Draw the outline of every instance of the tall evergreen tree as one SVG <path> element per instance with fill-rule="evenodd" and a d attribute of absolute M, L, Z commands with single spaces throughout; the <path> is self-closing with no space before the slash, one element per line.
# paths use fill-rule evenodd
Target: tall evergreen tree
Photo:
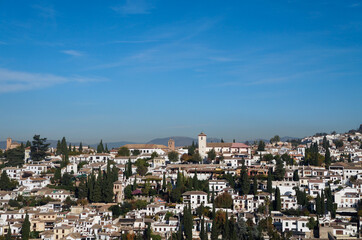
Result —
<path fill-rule="evenodd" d="M 326 149 L 325 158 L 325 166 L 327 170 L 331 164 L 331 159 L 330 152 L 329 148 Z"/>
<path fill-rule="evenodd" d="M 108 153 L 109 152 L 107 144 L 105 146 L 105 152 Z"/>
<path fill-rule="evenodd" d="M 11 240 L 12 238 L 11 230 L 10 221 L 8 224 L 8 229 L 7 233 L 5 237 L 5 240 Z"/>
<path fill-rule="evenodd" d="M 254 175 L 253 184 L 253 194 L 256 195 L 257 195 L 258 185 L 257 181 L 257 177 L 255 176 Z"/>
<path fill-rule="evenodd" d="M 246 167 L 244 162 L 243 161 L 242 167 L 240 179 L 241 187 L 241 194 L 243 194 L 244 195 L 249 193 L 250 188 L 250 184 L 248 175 Z"/>
<path fill-rule="evenodd" d="M 205 226 L 204 222 L 204 218 L 201 219 L 200 228 L 200 232 L 199 237 L 200 235 L 200 240 L 206 240 L 205 237 L 205 228 L 204 224 Z"/>
<path fill-rule="evenodd" d="M 162 190 L 165 191 L 167 186 L 166 181 L 165 171 L 163 174 L 162 186 Z"/>
<path fill-rule="evenodd" d="M 279 211 L 281 210 L 281 200 L 280 191 L 278 187 L 276 187 L 275 194 L 274 206 L 274 210 Z"/>
<path fill-rule="evenodd" d="M 104 152 L 104 148 L 102 140 L 101 140 L 97 147 L 97 153 L 103 153 Z"/>
<path fill-rule="evenodd" d="M 93 201 L 96 202 L 101 202 L 102 200 L 102 191 L 101 187 L 102 179 L 102 175 L 100 171 L 99 171 L 97 179 L 94 183 L 93 196 Z"/>
<path fill-rule="evenodd" d="M 69 143 L 68 152 L 71 152 L 72 151 L 72 147 L 71 143 Z"/>
<path fill-rule="evenodd" d="M 192 240 L 192 233 L 193 221 L 191 211 L 191 207 L 189 206 L 185 206 L 184 211 L 184 216 L 183 220 L 184 230 L 185 239 L 188 240 Z"/>
<path fill-rule="evenodd" d="M 40 135 L 34 135 L 32 143 L 30 155 L 32 160 L 35 161 L 39 161 L 44 159 L 47 155 L 48 146 L 51 145 L 46 143 L 47 138 L 41 138 Z"/>
<path fill-rule="evenodd" d="M 217 240 L 218 238 L 219 233 L 218 232 L 218 227 L 215 219 L 213 219 L 212 223 L 211 236 L 211 240 Z"/>
<path fill-rule="evenodd" d="M 22 226 L 21 232 L 22 240 L 29 240 L 30 236 L 30 229 L 31 231 L 30 226 L 31 228 L 29 218 L 27 212 L 23 223 Z"/>
<path fill-rule="evenodd" d="M 28 139 L 25 146 L 27 149 L 27 147 L 31 147 L 31 143 Z"/>
<path fill-rule="evenodd" d="M 198 190 L 199 186 L 198 188 L 198 183 L 197 172 L 195 168 L 195 173 L 192 181 L 193 185 L 193 189 L 196 190 Z"/>
<path fill-rule="evenodd" d="M 293 173 L 293 181 L 299 181 L 299 177 L 298 170 L 295 170 Z"/>
<path fill-rule="evenodd" d="M 271 193 L 273 192 L 272 183 L 272 174 L 270 169 L 268 173 L 267 184 L 267 192 Z"/>
<path fill-rule="evenodd" d="M 83 147 L 82 142 L 80 142 L 78 151 L 81 153 L 83 152 Z"/>
<path fill-rule="evenodd" d="M 228 214 L 227 209 L 226 212 L 225 222 L 224 226 L 223 239 L 228 240 L 230 239 L 230 232 Z"/>
<path fill-rule="evenodd" d="M 316 207 L 316 211 L 317 215 L 321 215 L 322 214 L 321 203 L 321 199 L 319 193 L 318 193 L 316 198 L 315 201 Z"/>

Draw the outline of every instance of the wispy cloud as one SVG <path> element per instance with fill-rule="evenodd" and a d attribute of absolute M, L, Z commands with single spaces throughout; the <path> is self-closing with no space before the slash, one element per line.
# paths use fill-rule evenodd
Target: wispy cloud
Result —
<path fill-rule="evenodd" d="M 37 10 L 38 10 L 40 16 L 46 18 L 54 19 L 56 14 L 56 12 L 52 6 L 33 5 L 33 8 Z"/>
<path fill-rule="evenodd" d="M 72 82 L 82 83 L 99 81 L 103 81 L 106 79 L 96 78 L 91 78 L 79 76 L 73 76 L 69 77 L 53 75 L 54 74 L 40 73 L 33 73 L 16 71 L 0 68 L 0 93 L 16 92 L 23 91 L 39 89 L 49 87 L 56 85 L 61 84 Z"/>
<path fill-rule="evenodd" d="M 347 7 L 355 8 L 361 6 L 361 3 L 353 3 L 355 4 L 351 4 Z"/>
<path fill-rule="evenodd" d="M 60 51 L 63 53 L 71 56 L 78 57 L 85 55 L 82 53 L 82 52 L 74 50 L 62 50 L 64 51 Z"/>
<path fill-rule="evenodd" d="M 149 14 L 150 12 L 151 6 L 144 0 L 126 0 L 126 1 L 123 5 L 119 6 L 112 7 L 113 10 L 117 12 L 125 15 L 134 14 Z"/>

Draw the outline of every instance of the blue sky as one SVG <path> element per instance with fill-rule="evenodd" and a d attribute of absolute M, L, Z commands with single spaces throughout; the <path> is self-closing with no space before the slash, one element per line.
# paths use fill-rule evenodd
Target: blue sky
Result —
<path fill-rule="evenodd" d="M 274 135 L 303 137 L 318 132 L 335 130 L 341 132 L 358 127 L 362 120 L 362 0 L 330 1 L 308 1 L 304 0 L 272 1 L 164 1 L 123 0 L 119 1 L 0 1 L 0 140 L 10 136 L 16 139 L 30 139 L 35 133 L 53 139 L 58 139 L 64 136 L 73 141 L 98 142 L 101 138 L 107 142 L 120 140 L 147 141 L 155 137 L 178 136 L 195 136 L 201 131 L 205 131 L 209 136 L 242 141 L 255 138 L 269 138 Z"/>

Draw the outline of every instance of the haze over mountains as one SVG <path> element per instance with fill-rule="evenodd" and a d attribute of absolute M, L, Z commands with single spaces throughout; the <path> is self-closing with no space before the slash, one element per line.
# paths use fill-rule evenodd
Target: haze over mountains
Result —
<path fill-rule="evenodd" d="M 167 147 L 168 141 L 171 138 L 175 140 L 175 144 L 177 147 L 184 146 L 188 146 L 192 144 L 193 141 L 196 145 L 197 143 L 197 138 L 186 137 L 182 136 L 171 136 L 173 137 L 155 138 L 145 143 L 149 144 L 159 144 L 166 145 Z M 145 142 L 143 142 L 121 141 L 117 141 L 119 142 L 104 142 L 102 143 L 107 144 L 108 149 L 117 148 L 123 145 L 128 144 L 140 143 L 144 143 Z M 206 139 L 209 142 L 220 142 L 222 138 L 217 138 L 211 137 Z M 57 141 L 59 140 L 47 140 L 48 143 L 50 143 L 50 147 L 54 147 L 54 149 L 57 145 Z M 0 141 L 0 149 L 5 149 L 6 147 L 6 141 Z M 98 143 L 89 144 L 87 143 L 83 143 L 83 147 L 88 145 L 93 148 L 97 147 Z M 253 141 L 257 141 L 262 140 L 266 142 L 270 141 L 266 139 L 254 139 L 252 140 L 248 140 L 248 142 L 252 143 Z M 281 137 L 281 141 L 285 141 L 289 139 L 296 139 L 298 138 L 290 137 Z M 72 147 L 74 145 L 78 146 L 80 142 L 71 142 Z M 12 140 L 19 143 L 23 142 L 25 145 L 26 141 L 18 140 L 17 140 Z M 225 140 L 225 142 L 231 142 L 226 140 Z"/>

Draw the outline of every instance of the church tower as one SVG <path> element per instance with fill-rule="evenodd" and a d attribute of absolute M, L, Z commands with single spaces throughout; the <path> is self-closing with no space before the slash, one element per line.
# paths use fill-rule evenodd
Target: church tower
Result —
<path fill-rule="evenodd" d="M 169 139 L 168 144 L 168 146 L 169 150 L 174 151 L 175 149 L 175 141 L 173 139 Z"/>
<path fill-rule="evenodd" d="M 12 139 L 10 137 L 8 138 L 7 139 L 6 150 L 9 150 L 11 147 L 12 143 Z"/>
<path fill-rule="evenodd" d="M 207 135 L 202 132 L 198 135 L 198 147 L 199 153 L 203 160 L 204 159 L 207 157 L 206 147 L 207 139 Z"/>

